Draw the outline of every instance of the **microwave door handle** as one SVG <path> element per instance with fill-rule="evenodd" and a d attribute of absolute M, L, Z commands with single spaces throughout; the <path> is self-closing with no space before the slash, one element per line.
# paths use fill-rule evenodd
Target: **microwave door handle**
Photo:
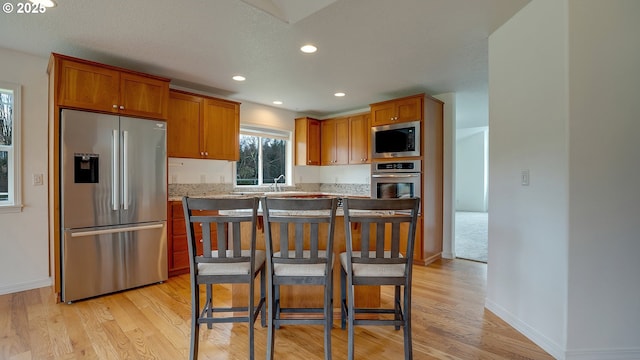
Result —
<path fill-rule="evenodd" d="M 420 175 L 418 174 L 373 174 L 372 177 L 375 178 L 406 178 L 417 177 Z"/>

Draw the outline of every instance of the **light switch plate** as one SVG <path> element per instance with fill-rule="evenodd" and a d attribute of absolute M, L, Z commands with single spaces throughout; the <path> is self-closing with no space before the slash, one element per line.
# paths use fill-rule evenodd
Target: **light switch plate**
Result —
<path fill-rule="evenodd" d="M 34 186 L 39 186 L 43 185 L 43 174 L 33 174 L 33 176 L 32 181 Z"/>
<path fill-rule="evenodd" d="M 530 182 L 530 173 L 528 169 L 521 171 L 521 185 L 524 186 L 529 186 Z"/>

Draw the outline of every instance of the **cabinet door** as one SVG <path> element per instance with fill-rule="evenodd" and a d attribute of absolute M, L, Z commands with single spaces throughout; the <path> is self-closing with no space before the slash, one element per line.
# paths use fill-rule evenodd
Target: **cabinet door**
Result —
<path fill-rule="evenodd" d="M 371 116 L 372 126 L 419 120 L 423 120 L 423 108 L 422 103 L 423 95 L 413 96 L 371 105 Z"/>
<path fill-rule="evenodd" d="M 371 116 L 372 126 L 375 126 L 389 124 L 394 122 L 395 114 L 395 107 L 393 103 L 385 103 L 383 104 L 377 104 L 371 106 Z"/>
<path fill-rule="evenodd" d="M 201 158 L 200 141 L 200 133 L 203 107 L 202 109 L 203 99 L 200 97 L 171 91 L 169 99 L 167 126 L 167 153 L 169 157 L 194 158 Z"/>
<path fill-rule="evenodd" d="M 120 94 L 119 109 L 121 114 L 158 119 L 166 119 L 168 106 L 169 83 L 165 81 L 140 75 L 122 72 L 120 76 Z"/>
<path fill-rule="evenodd" d="M 118 71 L 91 65 L 67 60 L 61 60 L 60 65 L 60 75 L 58 85 L 58 104 L 61 106 L 94 110 L 108 112 L 118 112 L 118 98 L 120 74 Z"/>
<path fill-rule="evenodd" d="M 202 141 L 202 149 L 205 153 L 204 157 L 210 159 L 215 159 L 235 161 L 239 159 L 239 104 L 237 103 L 216 100 L 208 98 L 204 100 L 204 117 L 201 141 Z"/>
<path fill-rule="evenodd" d="M 322 142 L 321 149 L 321 165 L 333 165 L 348 164 L 349 158 L 349 125 L 348 118 L 338 118 L 321 121 L 321 138 Z"/>
<path fill-rule="evenodd" d="M 349 140 L 350 138 L 349 147 L 349 164 L 357 164 L 370 163 L 369 157 L 370 149 L 370 130 L 369 115 L 366 114 L 349 117 Z"/>
<path fill-rule="evenodd" d="M 396 112 L 396 122 L 402 122 L 419 120 L 423 120 L 422 103 L 422 97 L 409 97 L 411 98 L 402 99 L 395 102 Z"/>
<path fill-rule="evenodd" d="M 334 141 L 335 153 L 335 160 L 334 165 L 347 164 L 349 163 L 349 145 L 350 141 L 349 126 L 349 122 L 348 118 L 340 118 L 335 120 L 335 137 Z"/>
<path fill-rule="evenodd" d="M 315 119 L 305 117 L 295 119 L 295 165 L 320 165 L 321 153 L 321 133 L 320 122 Z"/>
<path fill-rule="evenodd" d="M 321 131 L 320 122 L 316 120 L 310 120 L 308 124 L 307 140 L 308 148 L 307 163 L 310 165 L 320 165 L 321 159 Z"/>
<path fill-rule="evenodd" d="M 336 131 L 335 120 L 331 119 L 332 120 L 327 120 L 321 121 L 321 165 L 333 165 L 336 160 L 336 152 L 335 143 Z"/>

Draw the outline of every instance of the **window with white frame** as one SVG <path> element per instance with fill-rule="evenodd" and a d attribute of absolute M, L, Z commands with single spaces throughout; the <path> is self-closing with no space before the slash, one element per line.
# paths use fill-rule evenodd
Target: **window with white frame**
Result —
<path fill-rule="evenodd" d="M 0 212 L 15 211 L 19 211 L 21 207 L 20 174 L 20 93 L 20 86 L 16 84 L 0 81 Z"/>
<path fill-rule="evenodd" d="M 290 183 L 291 160 L 291 147 L 290 143 L 291 133 L 287 131 L 249 127 L 241 127 L 239 143 L 240 149 L 240 157 L 236 164 L 236 186 L 256 186 L 272 184 L 276 181 L 281 184 L 286 184 Z"/>

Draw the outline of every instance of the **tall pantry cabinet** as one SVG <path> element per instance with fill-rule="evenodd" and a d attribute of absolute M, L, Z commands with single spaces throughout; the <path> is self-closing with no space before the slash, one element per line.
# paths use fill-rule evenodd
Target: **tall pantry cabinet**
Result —
<path fill-rule="evenodd" d="M 60 113 L 61 109 L 72 109 L 158 120 L 167 120 L 170 79 L 86 60 L 56 53 L 52 53 L 49 60 L 47 72 L 49 79 L 49 105 L 48 109 L 49 123 L 49 218 L 50 269 L 53 281 L 53 289 L 59 302 L 61 289 L 60 258 L 61 245 L 60 237 L 61 231 L 60 188 Z"/>

